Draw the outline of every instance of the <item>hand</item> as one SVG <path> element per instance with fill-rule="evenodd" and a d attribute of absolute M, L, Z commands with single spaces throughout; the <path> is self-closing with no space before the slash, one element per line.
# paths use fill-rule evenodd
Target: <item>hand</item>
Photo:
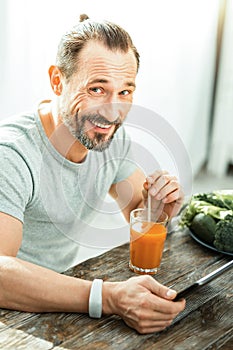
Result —
<path fill-rule="evenodd" d="M 179 183 L 176 177 L 171 175 L 166 171 L 157 171 L 147 177 L 145 182 L 143 191 L 144 203 L 147 207 L 148 190 L 151 196 L 152 200 L 151 202 L 152 206 L 152 210 L 159 210 L 164 211 L 168 214 L 169 218 L 170 218 L 178 214 L 183 202 L 184 196 L 183 192 Z"/>
<path fill-rule="evenodd" d="M 185 307 L 185 300 L 175 302 L 171 301 L 176 297 L 176 292 L 162 285 L 150 276 L 146 275 L 143 276 L 133 277 L 123 282 L 105 282 L 103 288 L 103 313 L 119 315 L 129 327 L 136 329 L 139 333 L 143 334 L 161 331 L 171 324 L 173 320 Z"/>

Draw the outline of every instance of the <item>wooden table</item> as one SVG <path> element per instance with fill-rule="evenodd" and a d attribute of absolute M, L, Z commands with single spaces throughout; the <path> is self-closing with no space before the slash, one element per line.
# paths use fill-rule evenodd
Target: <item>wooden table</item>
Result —
<path fill-rule="evenodd" d="M 187 300 L 186 310 L 179 316 L 169 328 L 162 332 L 146 335 L 140 335 L 135 331 L 127 326 L 118 316 L 104 317 L 99 320 L 90 319 L 87 315 L 74 313 L 43 313 L 39 314 L 19 312 L 0 309 L 0 349 L 28 349 L 32 350 L 49 349 L 59 350 L 66 349 L 98 350 L 107 349 L 132 349 L 181 350 L 193 349 L 197 350 L 212 349 L 221 349 L 228 350 L 233 349 L 233 269 L 230 269 L 207 285 L 192 293 Z M 230 257 L 212 251 L 201 246 L 192 239 L 186 230 L 172 233 L 168 235 L 160 271 L 155 277 L 158 281 L 179 290 L 184 286 L 212 271 L 229 261 Z M 101 278 L 111 281 L 117 281 L 124 280 L 135 275 L 128 269 L 129 247 L 127 243 L 98 257 L 88 260 L 69 270 L 66 274 L 85 279 Z"/>

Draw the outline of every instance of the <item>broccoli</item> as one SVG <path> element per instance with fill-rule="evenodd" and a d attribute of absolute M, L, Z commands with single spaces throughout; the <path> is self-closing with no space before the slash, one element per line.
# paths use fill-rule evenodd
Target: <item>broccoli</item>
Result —
<path fill-rule="evenodd" d="M 226 190 L 224 191 L 218 191 L 207 193 L 201 193 L 193 195 L 189 203 L 182 209 L 180 216 L 179 224 L 181 228 L 188 226 L 196 235 L 201 237 L 204 242 L 208 242 L 221 251 L 233 253 L 233 191 Z M 210 217 L 212 221 L 210 225 Z M 207 232 L 212 234 L 210 236 Z"/>
<path fill-rule="evenodd" d="M 214 246 L 219 250 L 233 253 L 233 215 L 227 215 L 224 220 L 218 220 L 220 221 L 216 224 L 215 235 Z"/>

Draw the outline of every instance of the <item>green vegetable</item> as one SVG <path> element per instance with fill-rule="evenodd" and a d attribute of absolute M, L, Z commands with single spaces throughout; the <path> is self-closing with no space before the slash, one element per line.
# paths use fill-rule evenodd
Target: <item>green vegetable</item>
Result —
<path fill-rule="evenodd" d="M 218 249 L 222 251 L 231 252 L 233 252 L 233 216 L 228 215 L 224 220 L 220 220 L 217 224 L 216 226 L 215 235 L 214 246 Z"/>
<path fill-rule="evenodd" d="M 233 253 L 233 191 L 226 190 L 224 191 L 217 191 L 206 193 L 201 193 L 193 195 L 190 202 L 183 210 L 181 214 L 180 225 L 182 227 L 188 226 L 201 240 L 214 245 L 217 249 Z"/>
<path fill-rule="evenodd" d="M 198 237 L 205 242 L 211 244 L 213 244 L 215 237 L 216 222 L 215 221 L 210 215 L 206 215 L 202 213 L 198 213 L 193 219 L 190 227 L 191 229 L 196 235 Z"/>
<path fill-rule="evenodd" d="M 229 209 L 233 210 L 233 194 L 228 193 L 225 194 L 220 191 L 216 191 L 211 193 L 207 193 L 197 194 L 195 197 L 195 198 L 209 203 L 221 208 Z"/>

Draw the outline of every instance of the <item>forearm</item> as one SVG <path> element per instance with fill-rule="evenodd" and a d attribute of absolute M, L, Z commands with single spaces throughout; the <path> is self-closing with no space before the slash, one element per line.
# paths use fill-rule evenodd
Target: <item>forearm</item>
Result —
<path fill-rule="evenodd" d="M 34 312 L 50 312 L 54 311 L 75 312 L 80 312 L 84 313 L 88 312 L 88 302 L 91 285 L 91 281 L 87 281 L 76 278 L 63 275 L 47 269 L 13 257 L 5 256 L 0 256 L 0 307 L 5 308 L 23 311 Z"/>
<path fill-rule="evenodd" d="M 13 257 L 5 256 L 0 256 L 0 307 L 17 310 L 31 312 L 77 312 L 84 313 L 88 312 L 88 308 L 91 282 L 63 275 L 18 259 Z M 160 285 L 152 278 L 148 276 L 135 277 L 123 282 L 105 282 L 103 285 L 102 298 L 102 310 L 103 314 L 116 314 L 123 318 L 126 324 L 131 327 L 136 329 L 139 333 L 150 333 L 161 330 L 168 326 L 179 312 L 183 309 L 185 305 L 184 301 L 174 302 L 165 299 L 170 298 L 167 287 Z M 172 292 L 172 299 L 175 295 Z"/>

